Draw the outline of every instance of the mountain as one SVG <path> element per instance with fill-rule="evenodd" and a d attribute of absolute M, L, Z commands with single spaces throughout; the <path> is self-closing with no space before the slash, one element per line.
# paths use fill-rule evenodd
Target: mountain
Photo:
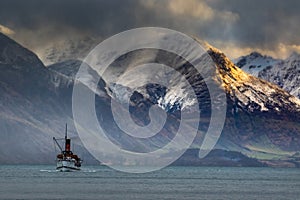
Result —
<path fill-rule="evenodd" d="M 250 158 L 239 152 L 234 151 L 230 151 L 218 149 L 214 149 L 205 157 L 200 159 L 198 153 L 199 155 L 199 150 L 197 149 L 188 149 L 184 154 L 184 155 L 174 162 L 174 165 L 185 166 L 220 166 L 225 167 L 223 166 L 232 167 L 263 167 L 268 165 L 254 158 Z"/>
<path fill-rule="evenodd" d="M 255 76 L 258 77 L 259 72 L 276 64 L 280 62 L 282 60 L 271 58 L 273 57 L 268 56 L 264 56 L 261 54 L 257 52 L 252 52 L 252 53 L 246 56 L 243 56 L 237 59 L 236 64 L 239 67 L 246 72 Z"/>
<path fill-rule="evenodd" d="M 297 53 L 292 53 L 291 56 L 284 60 L 278 63 L 272 67 L 267 68 L 263 70 L 259 73 L 259 77 L 268 81 L 274 83 L 278 85 L 282 88 L 287 91 L 291 94 L 299 98 L 300 98 L 300 55 Z"/>
<path fill-rule="evenodd" d="M 286 59 L 282 60 L 273 58 L 268 56 L 263 56 L 256 52 L 254 52 L 246 56 L 243 56 L 237 59 L 235 63 L 238 66 L 246 72 L 250 74 L 260 78 L 266 80 L 279 86 L 283 89 L 296 97 L 300 98 L 300 65 L 299 63 L 300 59 L 300 55 L 294 52 L 291 56 Z"/>
<path fill-rule="evenodd" d="M 227 119 L 219 145 L 231 146 L 230 150 L 242 148 L 241 152 L 261 159 L 266 158 L 273 158 L 279 155 L 283 157 L 290 154 L 287 152 L 299 151 L 299 118 L 300 100 L 286 92 L 277 86 L 243 72 L 240 68 L 236 66 L 223 54 L 217 50 L 213 49 L 209 52 L 217 64 L 227 92 L 228 100 Z"/>
<path fill-rule="evenodd" d="M 70 81 L 57 73 L 46 68 L 35 54 L 4 35 L 0 33 L 0 66 L 1 70 L 0 77 L 0 127 L 2 139 L 0 143 L 0 163 L 54 163 L 53 153 L 55 155 L 52 138 L 54 136 L 58 138 L 63 137 L 64 127 L 65 122 L 69 124 L 71 135 L 74 136 L 74 128 L 70 106 L 72 90 L 72 86 Z M 77 147 L 82 150 L 82 154 L 90 161 L 92 157 L 83 147 L 77 139 Z"/>
<path fill-rule="evenodd" d="M 82 61 L 78 60 L 70 59 L 72 60 L 61 61 L 63 62 L 58 62 L 54 64 L 47 66 L 47 68 L 53 71 L 60 73 L 60 74 L 70 78 L 70 79 L 74 79 L 76 74 L 78 71 L 82 63 Z"/>
<path fill-rule="evenodd" d="M 257 52 L 253 52 L 249 54 L 250 55 L 239 57 L 241 58 L 236 59 L 235 64 L 239 67 L 244 71 L 257 77 L 258 77 L 259 72 L 260 72 L 265 69 L 275 65 L 281 61 L 280 59 L 275 59 L 269 56 L 265 56 Z"/>
<path fill-rule="evenodd" d="M 296 98 L 277 86 L 268 82 L 250 75 L 246 73 L 237 66 L 232 63 L 223 53 L 216 49 L 209 46 L 207 51 L 213 60 L 217 67 L 217 75 L 215 84 L 224 86 L 227 98 L 227 115 L 224 128 L 221 137 L 217 143 L 216 148 L 228 151 L 237 151 L 254 158 L 263 159 L 295 159 L 290 157 L 299 150 L 300 125 L 299 123 L 300 101 Z M 162 146 L 172 139 L 172 131 L 177 130 L 179 117 L 178 112 L 183 108 L 192 112 L 192 107 L 198 103 L 194 101 L 187 95 L 186 86 L 182 81 L 182 77 L 185 77 L 193 87 L 200 103 L 201 113 L 201 120 L 199 126 L 199 134 L 192 146 L 194 148 L 200 148 L 203 138 L 203 134 L 208 128 L 211 112 L 210 108 L 211 104 L 208 90 L 203 79 L 192 66 L 184 61 L 179 57 L 163 51 L 149 50 L 134 51 L 122 56 L 111 64 L 111 69 L 108 69 L 107 74 L 127 74 L 129 83 L 135 86 L 135 81 L 142 83 L 144 79 L 151 80 L 150 78 L 155 76 L 162 77 L 172 80 L 168 88 L 156 84 L 146 83 L 142 86 L 135 88 L 130 88 L 127 81 L 123 81 L 123 84 L 114 82 L 114 78 L 105 80 L 107 86 L 106 90 L 111 99 L 119 103 L 118 110 L 127 109 L 123 107 L 127 95 L 133 94 L 130 99 L 130 106 L 131 116 L 137 124 L 146 125 L 150 122 L 148 114 L 150 106 L 155 104 L 168 113 L 169 121 L 160 133 L 162 137 L 153 138 L 151 141 L 135 141 L 134 143 L 129 139 L 122 135 L 120 129 L 113 122 L 114 120 L 111 113 L 105 111 L 105 116 L 98 112 L 98 119 L 102 119 L 112 140 L 119 145 L 128 150 L 133 150 L 132 147 L 143 152 L 152 150 L 157 146 Z M 133 72 L 132 67 L 152 62 L 172 66 L 181 75 L 171 75 L 168 72 L 160 74 L 153 70 L 149 70 L 141 75 L 139 71 Z"/>
<path fill-rule="evenodd" d="M 35 54 L 23 47 L 4 35 L 0 35 L 0 65 L 1 69 L 0 78 L 0 127 L 2 139 L 0 143 L 0 163 L 48 163 L 53 160 L 54 156 L 52 137 L 61 137 L 66 121 L 69 125 L 71 136 L 78 136 L 73 122 L 72 105 L 72 93 L 74 84 L 83 84 L 87 90 L 95 89 L 95 108 L 98 121 L 102 124 L 106 135 L 113 143 L 123 149 L 138 152 L 150 152 L 166 145 L 174 138 L 180 124 L 182 109 L 190 116 L 195 116 L 194 106 L 198 106 L 201 111 L 198 133 L 191 147 L 193 149 L 199 149 L 203 141 L 203 137 L 208 128 L 211 115 L 211 98 L 206 84 L 203 77 L 199 75 L 193 66 L 178 56 L 166 51 L 149 49 L 130 52 L 116 59 L 105 72 L 106 76 L 100 78 L 98 73 L 85 63 L 78 60 L 68 60 L 45 67 Z M 207 160 L 201 161 L 191 157 L 190 163 L 218 165 L 224 164 L 237 166 L 252 165 L 261 166 L 262 162 L 270 164 L 275 160 L 284 160 L 289 163 L 294 163 L 300 147 L 300 126 L 299 121 L 300 104 L 299 100 L 277 86 L 245 73 L 231 62 L 223 53 L 213 47 L 207 46 L 207 52 L 213 60 L 216 66 L 216 73 L 213 78 L 214 84 L 221 88 L 225 88 L 227 107 L 225 125 L 221 136 L 215 148 L 220 150 L 212 152 Z M 129 108 L 130 116 L 135 123 L 141 126 L 147 126 L 151 121 L 150 107 L 157 105 L 157 109 L 166 113 L 166 122 L 157 135 L 148 139 L 140 138 L 134 138 L 123 132 L 115 121 L 115 117 L 120 117 L 122 113 L 128 109 L 125 97 L 129 97 Z M 152 62 L 171 66 L 179 73 L 170 73 L 166 71 L 160 74 L 149 68 L 147 73 L 141 74 L 132 70 L 135 66 Z M 139 83 L 154 75 L 170 79 L 169 88 L 155 83 L 145 83 L 135 88 L 129 85 Z M 75 140 L 76 150 L 82 153 L 85 161 L 89 163 L 96 162 L 80 141 Z M 82 83 L 75 82 L 74 77 L 81 65 L 86 72 L 80 76 Z M 195 92 L 198 102 L 188 95 L 188 83 Z M 116 81 L 118 76 L 124 73 L 130 78 L 123 81 Z M 184 165 L 189 163 L 190 153 L 186 152 L 183 156 Z M 204 56 L 199 62 L 205 64 L 208 57 Z M 90 125 L 86 130 L 96 134 Z M 104 147 L 98 146 L 99 150 L 108 151 Z M 127 161 L 119 157 L 120 164 Z M 183 137 L 191 137 L 188 131 Z M 113 109 L 117 110 L 116 116 L 112 114 Z M 219 161 L 212 162 L 217 156 Z M 190 124 L 196 119 L 190 118 Z M 156 121 L 163 121 L 158 116 Z M 188 82 L 184 82 L 184 77 Z"/>

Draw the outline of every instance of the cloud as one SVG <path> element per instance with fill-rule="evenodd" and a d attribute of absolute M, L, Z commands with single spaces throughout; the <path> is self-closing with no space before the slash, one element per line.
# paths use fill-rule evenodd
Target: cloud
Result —
<path fill-rule="evenodd" d="M 247 55 L 254 51 L 258 52 L 264 55 L 273 56 L 271 57 L 277 58 L 284 59 L 290 56 L 293 52 L 297 52 L 300 53 L 300 45 L 292 45 L 281 43 L 278 44 L 271 49 L 258 47 L 254 48 L 252 46 L 248 46 L 240 45 L 236 43 L 232 42 L 220 41 L 214 41 L 210 43 L 216 47 L 217 47 L 223 51 L 229 58 L 233 59 L 237 58 L 241 56 Z"/>
<path fill-rule="evenodd" d="M 14 31 L 9 28 L 4 26 L 0 24 L 0 32 L 7 35 L 11 35 L 15 33 Z"/>
<path fill-rule="evenodd" d="M 300 25 L 299 27 L 300 15 L 299 11 L 300 5 L 300 1 L 294 0 L 285 1 L 277 0 L 254 0 L 250 1 L 230 0 L 212 0 L 208 1 L 210 6 L 216 9 L 222 9 L 231 11 L 238 14 L 240 18 L 232 28 L 230 32 L 225 39 L 234 41 L 245 47 L 249 46 L 269 49 L 276 47 L 280 43 L 291 45 L 294 44 L 300 44 Z"/>
<path fill-rule="evenodd" d="M 87 37 L 93 37 L 98 42 L 122 31 L 138 27 L 155 26 L 173 29 L 196 36 L 213 44 L 233 56 L 238 56 L 249 51 L 259 50 L 281 58 L 292 51 L 299 51 L 300 39 L 299 13 L 300 1 L 296 0 L 283 1 L 279 0 L 254 0 L 250 1 L 230 0 L 128 0 L 92 0 L 88 1 L 82 0 L 29 0 L 25 1 L 15 0 L 0 0 L 0 24 L 13 30 L 11 37 L 36 52 L 70 39 L 74 40 Z"/>
<path fill-rule="evenodd" d="M 208 22 L 217 19 L 221 20 L 225 20 L 228 22 L 233 22 L 237 20 L 239 16 L 235 13 L 228 11 L 216 10 L 209 6 L 205 1 L 201 0 L 173 0 L 169 0 L 167 4 L 167 8 L 175 15 L 182 16 L 190 16 L 202 21 Z"/>
<path fill-rule="evenodd" d="M 256 51 L 278 58 L 285 58 L 290 55 L 293 51 L 300 52 L 300 25 L 299 27 L 300 15 L 299 11 L 300 5 L 300 1 L 294 0 L 285 1 L 277 0 L 270 1 L 266 0 L 254 0 L 250 1 L 230 0 L 166 0 L 164 1 L 154 0 L 152 1 L 143 1 L 145 6 L 157 13 L 155 14 L 163 13 L 170 18 L 168 25 L 171 27 L 189 34 L 195 35 L 205 40 L 219 48 L 232 58 L 234 58 Z"/>
<path fill-rule="evenodd" d="M 220 9 L 215 9 L 209 6 L 205 0 L 163 0 L 165 1 L 157 0 L 144 0 L 146 1 L 141 1 L 141 5 L 145 6 L 149 10 L 161 19 L 169 19 L 167 25 L 176 26 L 180 29 L 180 27 L 187 23 L 187 24 L 191 25 L 191 29 L 195 30 L 200 27 L 198 25 L 203 25 L 207 26 L 209 23 L 221 25 L 222 24 L 230 24 L 236 22 L 239 18 L 238 14 L 233 12 Z"/>
<path fill-rule="evenodd" d="M 275 49 L 276 50 L 273 50 L 265 51 L 265 54 L 270 55 L 274 57 L 281 58 L 286 58 L 294 52 L 300 52 L 300 45 L 291 45 L 287 44 L 279 43 Z"/>
<path fill-rule="evenodd" d="M 213 19 L 215 14 L 214 10 L 210 7 L 204 2 L 202 1 L 190 0 L 186 1 L 178 0 L 168 1 L 168 8 L 173 14 L 178 15 L 185 15 L 191 16 L 197 18 L 201 18 L 201 20 L 208 21 L 212 20 Z"/>

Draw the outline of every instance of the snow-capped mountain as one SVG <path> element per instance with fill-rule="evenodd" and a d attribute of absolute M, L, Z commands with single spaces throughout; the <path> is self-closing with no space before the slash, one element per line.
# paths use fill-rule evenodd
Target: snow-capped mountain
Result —
<path fill-rule="evenodd" d="M 238 108 L 239 107 L 250 112 L 262 111 L 260 112 L 269 111 L 275 112 L 278 111 L 283 107 L 285 111 L 289 111 L 293 112 L 296 108 L 296 111 L 300 111 L 300 105 L 299 107 L 300 100 L 294 97 L 288 93 L 277 87 L 267 82 L 257 78 L 253 76 L 249 76 L 236 66 L 222 53 L 216 49 L 210 48 L 212 49 L 208 52 L 219 66 L 219 70 L 227 92 L 228 92 L 232 99 L 237 99 Z"/>
<path fill-rule="evenodd" d="M 297 122 L 299 119 L 298 114 L 300 111 L 300 101 L 296 98 L 275 85 L 246 73 L 238 67 L 233 64 L 223 53 L 212 47 L 208 47 L 208 53 L 213 59 L 217 66 L 218 76 L 215 83 L 224 86 L 227 96 L 227 120 L 218 146 L 226 149 L 237 148 L 234 150 L 243 151 L 252 155 L 257 153 L 256 148 L 265 153 L 269 152 L 271 147 L 287 151 L 295 150 L 300 147 L 298 141 L 291 138 L 294 137 L 299 137 L 300 128 Z M 128 68 L 130 73 L 128 81 L 134 86 L 133 81 L 144 81 L 144 76 L 159 77 L 167 77 L 171 76 L 170 80 L 169 89 L 156 84 L 147 84 L 138 88 L 131 98 L 131 106 L 132 116 L 139 123 L 146 125 L 149 121 L 148 113 L 150 105 L 157 104 L 166 111 L 175 119 L 179 116 L 175 115 L 183 106 L 182 102 L 190 102 L 190 104 L 185 104 L 184 109 L 188 109 L 193 103 L 186 94 L 186 86 L 182 80 L 184 76 L 194 88 L 201 110 L 201 115 L 205 118 L 198 128 L 203 131 L 209 125 L 205 122 L 209 121 L 211 104 L 209 94 L 204 81 L 198 74 L 192 66 L 182 61 L 179 57 L 166 52 L 154 50 L 141 50 L 124 55 L 111 64 L 112 69 L 106 73 L 114 73 L 119 75 L 121 71 L 126 74 Z M 141 65 L 147 63 L 155 62 L 173 67 L 181 75 L 177 76 L 170 73 L 164 74 L 158 74 L 153 70 L 143 74 L 135 73 L 130 64 L 134 66 Z M 120 84 L 109 82 L 107 86 L 111 88 L 110 97 L 116 101 L 122 104 L 124 96 L 131 94 L 134 88 L 127 87 Z M 166 126 L 166 130 L 172 130 L 172 123 Z M 111 118 L 103 124 L 109 124 L 113 119 Z M 194 144 L 194 147 L 199 147 L 199 144 Z"/>
<path fill-rule="evenodd" d="M 131 88 L 123 82 L 115 82 L 114 78 L 107 80 L 100 78 L 100 82 L 94 82 L 99 79 L 97 72 L 86 65 L 87 73 L 82 79 L 88 88 L 97 87 L 98 91 L 95 96 L 95 106 L 98 119 L 109 138 L 114 143 L 124 149 L 139 152 L 149 152 L 167 144 L 174 136 L 179 127 L 181 109 L 186 109 L 193 115 L 192 107 L 198 102 L 190 101 L 190 96 L 186 95 L 187 88 L 182 78 L 187 79 L 195 91 L 201 112 L 201 119 L 199 123 L 199 132 L 191 148 L 199 148 L 203 139 L 203 133 L 208 129 L 211 112 L 211 102 L 210 95 L 204 80 L 191 65 L 175 55 L 167 52 L 150 50 L 144 50 L 147 52 L 131 52 L 121 57 L 114 62 L 107 73 L 118 77 L 121 72 L 126 72 L 128 64 L 141 64 L 153 61 L 171 66 L 180 74 L 155 74 L 159 77 L 171 76 L 169 88 L 156 84 L 149 83 L 141 86 L 132 93 Z M 19 45 L 8 37 L 0 34 L 0 69 L 0 127 L 1 131 L 0 152 L 0 163 L 46 163 L 53 160 L 52 136 L 59 137 L 64 129 L 64 124 L 68 122 L 71 134 L 77 135 L 73 122 L 72 107 L 72 93 L 74 81 L 74 77 L 82 63 L 76 60 L 66 61 L 45 67 L 35 54 Z M 300 106 L 299 100 L 277 86 L 245 73 L 231 62 L 223 53 L 212 47 L 208 47 L 207 52 L 214 61 L 217 72 L 213 78 L 215 84 L 221 88 L 224 87 L 227 98 L 227 115 L 224 129 L 216 147 L 228 150 L 241 152 L 255 158 L 274 156 L 282 158 L 287 155 L 291 155 L 300 150 L 300 126 L 299 122 Z M 112 112 L 111 101 L 118 111 L 129 108 L 124 107 L 122 98 L 130 92 L 129 110 L 132 118 L 139 125 L 144 126 L 149 123 L 149 110 L 151 106 L 156 105 L 168 115 L 165 125 L 159 133 L 149 139 L 135 139 L 124 133 L 115 122 Z M 90 156 L 80 142 L 78 142 L 80 152 L 85 154 L 85 160 Z M 133 72 L 131 76 L 137 76 Z"/>
<path fill-rule="evenodd" d="M 271 147 L 274 148 L 274 144 L 278 148 L 282 150 L 292 149 L 296 150 L 300 144 L 291 138 L 299 137 L 299 117 L 297 116 L 300 111 L 300 100 L 286 92 L 277 86 L 256 77 L 249 75 L 236 66 L 221 52 L 213 48 L 208 51 L 217 65 L 228 95 L 228 109 L 227 118 L 228 120 L 223 131 L 223 138 L 228 137 L 230 141 L 237 141 L 234 143 L 239 144 L 243 143 L 243 146 L 252 151 L 252 153 L 259 149 L 259 151 L 267 153 Z M 297 129 L 296 131 L 292 131 L 289 127 L 293 127 Z M 290 130 L 289 132 L 283 133 L 285 128 Z M 294 135 L 290 138 L 289 134 Z"/>
<path fill-rule="evenodd" d="M 263 79 L 267 81 L 275 84 L 284 89 L 284 90 L 297 97 L 300 98 L 300 65 L 299 63 L 300 59 L 300 55 L 297 53 L 290 54 L 292 55 L 286 59 L 282 60 L 273 58 L 268 56 L 263 56 L 258 53 L 254 52 L 249 55 L 240 57 L 235 61 L 236 65 L 246 72 L 252 75 Z"/>
<path fill-rule="evenodd" d="M 271 58 L 273 57 L 263 55 L 257 52 L 252 52 L 252 53 L 246 56 L 243 56 L 237 59 L 236 60 L 235 62 L 238 67 L 239 67 L 244 71 L 257 77 L 258 77 L 259 72 L 260 72 L 265 69 L 275 65 L 281 61 L 282 60 Z"/>
<path fill-rule="evenodd" d="M 261 71 L 258 75 L 261 78 L 278 85 L 286 91 L 300 99 L 300 55 L 297 53 L 292 53 L 291 56 L 284 60 L 274 65 Z"/>

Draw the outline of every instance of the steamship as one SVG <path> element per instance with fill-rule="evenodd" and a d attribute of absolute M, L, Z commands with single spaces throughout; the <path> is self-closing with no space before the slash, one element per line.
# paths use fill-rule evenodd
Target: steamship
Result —
<path fill-rule="evenodd" d="M 80 170 L 81 165 L 82 161 L 78 156 L 71 151 L 71 139 L 67 137 L 67 123 L 66 125 L 64 143 L 65 144 L 65 148 L 63 149 L 59 143 L 58 140 L 60 140 L 53 137 L 53 140 L 58 148 L 60 149 L 60 153 L 57 155 L 56 160 L 56 169 L 63 172 L 77 171 Z"/>

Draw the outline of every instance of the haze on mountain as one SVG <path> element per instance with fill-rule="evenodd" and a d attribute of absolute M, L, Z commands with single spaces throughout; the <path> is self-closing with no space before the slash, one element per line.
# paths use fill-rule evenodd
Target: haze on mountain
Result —
<path fill-rule="evenodd" d="M 63 133 L 65 122 L 69 124 L 71 136 L 77 136 L 72 117 L 72 92 L 74 81 L 74 76 L 82 63 L 81 61 L 72 60 L 58 63 L 45 67 L 35 54 L 4 35 L 0 33 L 0 54 L 1 80 L 0 84 L 1 96 L 0 126 L 1 130 L 0 163 L 52 163 L 55 155 L 53 148 L 52 136 L 61 137 Z M 227 116 L 222 134 L 215 148 L 226 153 L 216 153 L 211 156 L 218 155 L 214 163 L 209 160 L 210 154 L 203 160 L 191 155 L 188 150 L 177 164 L 194 165 L 222 165 L 245 166 L 278 165 L 299 166 L 297 154 L 300 146 L 300 126 L 299 121 L 300 103 L 298 99 L 277 86 L 245 73 L 231 62 L 223 53 L 209 45 L 206 50 L 215 63 L 218 74 L 215 84 L 222 85 L 225 89 L 227 100 Z M 172 90 L 155 84 L 148 84 L 136 91 L 130 99 L 130 110 L 131 116 L 136 123 L 142 125 L 149 123 L 149 108 L 153 105 L 159 105 L 162 110 L 166 112 L 168 117 L 165 125 L 158 135 L 148 140 L 141 140 L 132 138 L 122 132 L 114 121 L 111 110 L 111 100 L 115 102 L 119 109 L 125 109 L 121 97 L 131 88 L 106 82 L 90 67 L 86 65 L 87 73 L 85 85 L 89 88 L 97 87 L 96 96 L 96 109 L 99 122 L 104 125 L 105 132 L 111 141 L 122 148 L 128 150 L 142 152 L 147 152 L 167 144 L 172 138 L 178 127 L 180 120 L 180 110 L 183 105 L 181 101 L 185 91 L 174 95 L 181 85 L 180 79 L 174 79 Z M 177 56 L 164 51 L 152 52 L 148 49 L 129 53 L 116 60 L 110 67 L 114 72 L 114 66 L 125 66 L 125 62 L 140 63 L 153 61 L 168 64 L 181 73 L 193 86 L 200 104 L 201 112 L 198 134 L 190 150 L 200 148 L 211 117 L 210 98 L 203 78 L 197 75 L 194 68 Z M 97 163 L 78 139 L 75 143 L 76 149 L 88 163 Z M 189 104 L 184 108 L 189 110 Z M 122 157 L 119 162 L 123 162 Z M 95 81 L 100 78 L 99 82 Z"/>

